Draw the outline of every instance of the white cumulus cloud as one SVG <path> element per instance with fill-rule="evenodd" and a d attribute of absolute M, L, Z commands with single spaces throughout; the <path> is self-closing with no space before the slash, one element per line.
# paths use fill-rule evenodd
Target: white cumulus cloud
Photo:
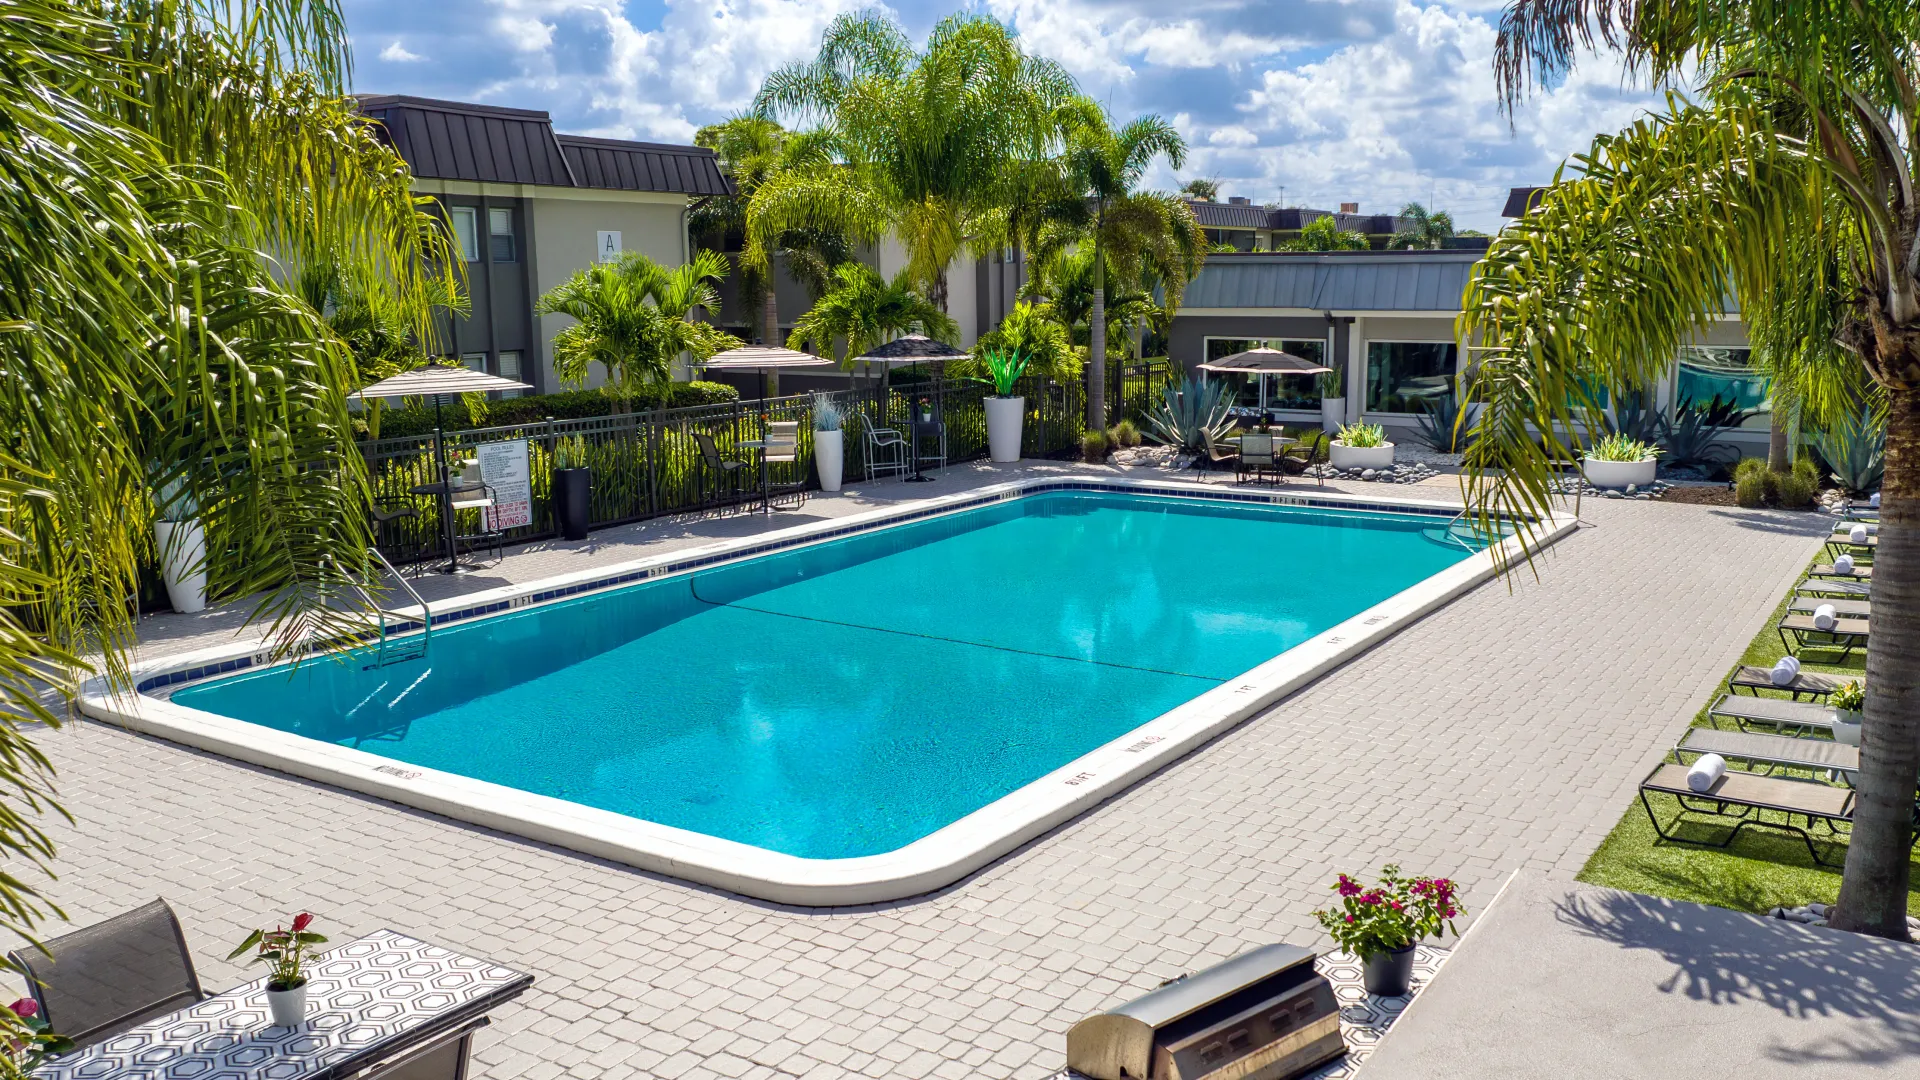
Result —
<path fill-rule="evenodd" d="M 381 60 L 390 63 L 418 63 L 426 58 L 407 50 L 399 39 L 395 39 L 384 48 L 378 55 Z"/>

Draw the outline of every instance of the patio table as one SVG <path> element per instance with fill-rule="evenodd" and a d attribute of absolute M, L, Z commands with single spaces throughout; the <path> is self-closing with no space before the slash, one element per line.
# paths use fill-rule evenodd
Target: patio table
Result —
<path fill-rule="evenodd" d="M 473 1032 L 488 1023 L 487 1012 L 525 992 L 533 976 L 383 929 L 340 946 L 310 962 L 307 1021 L 295 1028 L 272 1026 L 262 978 L 48 1062 L 35 1072 L 36 1080 L 335 1080 L 349 1076 L 375 1078 L 403 1068 L 409 1080 L 454 1080 L 465 1075 L 465 1060 Z"/>
<path fill-rule="evenodd" d="M 738 440 L 735 447 L 757 451 L 760 464 L 760 492 L 762 496 L 761 513 L 770 514 L 769 468 L 766 455 L 768 440 Z"/>

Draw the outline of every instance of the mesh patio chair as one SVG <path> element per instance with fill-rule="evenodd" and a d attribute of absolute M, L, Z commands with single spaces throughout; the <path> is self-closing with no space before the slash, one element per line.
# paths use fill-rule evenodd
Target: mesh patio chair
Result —
<path fill-rule="evenodd" d="M 1317 432 L 1309 430 L 1296 442 L 1287 448 L 1285 456 L 1301 463 L 1301 475 L 1312 475 L 1318 486 L 1324 486 L 1324 470 L 1316 467 L 1326 465 L 1330 458 L 1331 437 L 1323 431 Z"/>
<path fill-rule="evenodd" d="M 28 976 L 41 1016 L 54 1031 L 72 1038 L 77 1046 L 86 1046 L 203 1000 L 207 996 L 200 985 L 179 923 L 166 901 L 157 899 L 144 906 L 46 942 L 44 949 L 28 948 L 9 953 L 9 959 Z"/>
<path fill-rule="evenodd" d="M 737 478 L 749 467 L 747 462 L 722 457 L 712 434 L 695 430 L 693 437 L 701 454 L 704 478 L 710 478 L 711 485 L 704 479 L 702 485 L 702 504 L 716 506 L 720 504 L 724 495 L 737 492 L 738 483 Z M 706 491 L 710 485 L 714 494 L 710 501 L 706 496 Z"/>
<path fill-rule="evenodd" d="M 1241 436 L 1236 473 L 1236 482 L 1251 479 L 1257 483 L 1264 475 L 1277 485 L 1280 478 L 1280 465 L 1275 453 L 1275 439 L 1271 433 L 1248 433 Z"/>
<path fill-rule="evenodd" d="M 765 452 L 768 466 L 797 463 L 799 459 L 798 448 L 799 421 L 768 422 Z M 805 504 L 808 494 L 804 482 L 788 481 L 776 484 L 769 481 L 768 497 L 770 505 L 777 505 L 785 509 L 796 509 Z"/>
<path fill-rule="evenodd" d="M 418 523 L 421 515 L 415 497 L 408 495 L 377 495 L 372 498 L 369 514 L 375 544 L 383 551 L 391 553 L 396 566 L 407 567 L 417 563 L 424 558 L 428 546 L 419 536 Z"/>
<path fill-rule="evenodd" d="M 1234 444 L 1216 442 L 1210 432 L 1203 431 L 1204 453 L 1196 456 L 1192 464 L 1193 467 L 1209 471 L 1223 467 L 1230 463 L 1237 465 L 1239 450 Z"/>

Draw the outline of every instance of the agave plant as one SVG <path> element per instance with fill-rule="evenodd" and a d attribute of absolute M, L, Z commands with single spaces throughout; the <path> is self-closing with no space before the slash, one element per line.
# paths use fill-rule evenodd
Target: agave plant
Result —
<path fill-rule="evenodd" d="M 1706 471 L 1724 466 L 1739 457 L 1738 449 L 1716 440 L 1723 431 L 1737 427 L 1753 414 L 1716 395 L 1707 406 L 1696 406 L 1690 398 L 1683 401 L 1670 422 L 1661 418 L 1659 443 L 1664 447 L 1665 464 L 1669 469 L 1690 468 Z"/>
<path fill-rule="evenodd" d="M 1189 375 L 1181 384 L 1168 383 L 1160 401 L 1145 417 L 1149 435 L 1158 441 L 1189 452 L 1204 452 L 1208 439 L 1224 438 L 1233 427 L 1232 398 L 1226 382 L 1207 382 Z"/>
<path fill-rule="evenodd" d="M 1855 420 L 1835 425 L 1835 430 L 1814 433 L 1811 440 L 1816 451 L 1828 467 L 1836 482 L 1853 494 L 1877 491 L 1882 484 L 1885 462 L 1886 428 L 1884 422 L 1878 422 L 1869 407 Z"/>
<path fill-rule="evenodd" d="M 1440 453 L 1463 452 L 1472 440 L 1470 432 L 1459 430 L 1459 421 L 1462 411 L 1457 397 L 1451 394 L 1427 400 L 1417 422 L 1417 436 L 1424 444 Z"/>

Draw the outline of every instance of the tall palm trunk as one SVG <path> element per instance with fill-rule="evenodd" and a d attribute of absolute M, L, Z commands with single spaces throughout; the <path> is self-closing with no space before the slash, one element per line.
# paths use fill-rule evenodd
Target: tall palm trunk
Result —
<path fill-rule="evenodd" d="M 770 257 L 765 292 L 762 305 L 762 315 L 764 342 L 768 347 L 778 347 L 783 344 L 779 334 L 779 317 L 777 295 L 775 288 L 772 261 Z M 767 397 L 779 397 L 779 371 L 768 371 L 765 385 Z"/>
<path fill-rule="evenodd" d="M 1910 845 L 1916 788 L 1920 781 L 1920 387 L 1904 386 L 1891 391 L 1877 550 L 1873 562 L 1873 632 L 1866 663 L 1866 701 L 1854 824 L 1833 926 L 1908 941 L 1906 914 L 1910 883 Z"/>
<path fill-rule="evenodd" d="M 1791 467 L 1788 432 L 1782 410 L 1777 407 L 1770 411 L 1770 424 L 1767 465 L 1770 470 L 1776 472 L 1787 472 Z"/>
<path fill-rule="evenodd" d="M 1087 429 L 1103 431 L 1107 428 L 1106 393 L 1106 309 L 1104 290 L 1104 263 L 1099 226 L 1097 222 L 1094 234 L 1093 269 L 1093 282 L 1090 317 L 1090 343 L 1087 373 Z"/>

